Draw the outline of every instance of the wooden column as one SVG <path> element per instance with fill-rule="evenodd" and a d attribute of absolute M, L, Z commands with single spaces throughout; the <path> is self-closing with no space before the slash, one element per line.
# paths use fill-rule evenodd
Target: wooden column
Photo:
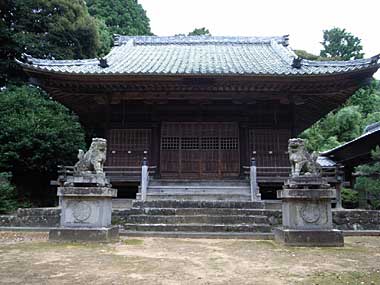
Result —
<path fill-rule="evenodd" d="M 240 162 L 240 177 L 244 177 L 244 171 L 243 166 L 249 166 L 250 164 L 250 160 L 248 146 L 248 128 L 246 124 L 244 123 L 239 123 L 239 134 Z"/>
<path fill-rule="evenodd" d="M 111 105 L 112 95 L 110 94 L 105 94 L 106 98 L 105 115 L 105 120 L 104 131 L 104 135 L 107 140 L 109 140 L 110 123 L 111 109 Z"/>
<path fill-rule="evenodd" d="M 296 126 L 295 128 L 296 122 L 295 105 L 293 96 L 291 95 L 289 95 L 290 109 L 291 127 L 291 138 L 294 138 L 296 135 Z"/>
<path fill-rule="evenodd" d="M 151 149 L 149 157 L 150 157 L 150 162 L 148 163 L 152 166 L 157 166 L 155 173 L 155 177 L 159 179 L 160 173 L 160 154 L 161 146 L 160 148 L 161 142 L 161 124 L 160 122 L 156 122 L 152 124 L 152 134 L 151 145 Z"/>

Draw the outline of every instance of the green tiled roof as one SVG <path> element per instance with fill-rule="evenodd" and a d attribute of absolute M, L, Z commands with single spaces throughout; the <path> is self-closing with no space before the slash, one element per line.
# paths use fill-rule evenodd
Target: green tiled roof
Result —
<path fill-rule="evenodd" d="M 153 36 L 116 36 L 115 45 L 106 57 L 106 65 L 100 66 L 98 59 L 75 60 L 53 60 L 37 59 L 26 55 L 24 62 L 18 61 L 25 69 L 66 74 L 111 75 L 240 75 L 273 75 L 284 76 L 330 74 L 343 73 L 376 67 L 380 67 L 378 56 L 366 59 L 347 61 L 318 61 L 302 60 L 299 65 L 295 64 L 296 55 L 288 46 L 288 37 L 227 37 L 191 36 L 157 37 Z"/>

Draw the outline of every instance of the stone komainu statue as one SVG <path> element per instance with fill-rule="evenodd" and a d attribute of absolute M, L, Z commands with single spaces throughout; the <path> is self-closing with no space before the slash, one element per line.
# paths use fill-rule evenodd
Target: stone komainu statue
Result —
<path fill-rule="evenodd" d="M 99 138 L 93 138 L 91 145 L 89 149 L 85 154 L 83 150 L 79 150 L 78 157 L 79 161 L 75 164 L 74 169 L 74 173 L 78 174 L 83 173 L 93 173 L 100 174 L 104 173 L 103 170 L 103 166 L 106 160 L 107 143 L 105 139 Z"/>
<path fill-rule="evenodd" d="M 318 153 L 314 152 L 310 155 L 305 148 L 305 144 L 303 139 L 297 138 L 292 138 L 294 139 L 289 139 L 288 144 L 288 148 L 289 158 L 291 166 L 291 176 L 296 177 L 304 175 L 311 176 L 320 176 L 320 166 L 316 161 L 318 157 Z"/>

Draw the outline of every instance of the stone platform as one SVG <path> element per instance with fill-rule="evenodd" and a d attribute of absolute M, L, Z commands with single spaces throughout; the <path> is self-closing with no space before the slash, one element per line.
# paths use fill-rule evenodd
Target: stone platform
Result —
<path fill-rule="evenodd" d="M 87 242 L 90 241 L 107 242 L 114 241 L 119 239 L 119 229 L 116 225 L 112 227 L 98 228 L 57 228 L 49 230 L 49 240 L 56 241 L 83 241 Z"/>
<path fill-rule="evenodd" d="M 117 196 L 117 190 L 109 187 L 89 186 L 69 186 L 59 187 L 57 193 L 61 210 L 60 227 L 50 230 L 49 235 L 49 239 L 53 241 L 102 241 L 107 242 L 117 239 L 119 235 L 119 227 L 111 226 L 112 206 L 112 198 Z"/>
<path fill-rule="evenodd" d="M 117 191 L 118 190 L 106 187 L 59 187 L 57 192 L 60 202 L 60 206 L 62 210 L 61 217 L 61 227 L 80 228 L 86 227 L 89 228 L 98 228 L 107 227 L 111 224 L 112 206 L 112 197 L 117 196 Z"/>
<path fill-rule="evenodd" d="M 340 247 L 344 246 L 344 241 L 342 231 L 333 229 L 329 230 L 298 230 L 290 229 L 276 228 L 274 230 L 275 240 L 280 243 L 290 246 L 319 247 Z"/>
<path fill-rule="evenodd" d="M 344 246 L 343 232 L 333 229 L 331 203 L 331 199 L 335 198 L 336 193 L 334 189 L 320 177 L 314 177 L 306 176 L 304 177 L 295 177 L 288 180 L 284 185 L 284 189 L 277 191 L 278 198 L 282 199 L 282 227 L 274 229 L 275 239 L 279 242 L 291 246 Z"/>

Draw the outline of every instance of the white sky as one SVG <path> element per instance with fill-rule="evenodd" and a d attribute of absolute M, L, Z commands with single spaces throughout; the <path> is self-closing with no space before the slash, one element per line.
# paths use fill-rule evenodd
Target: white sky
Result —
<path fill-rule="evenodd" d="M 273 36 L 290 34 L 290 44 L 293 49 L 303 49 L 318 55 L 321 48 L 322 31 L 334 27 L 344 28 L 361 39 L 366 58 L 380 53 L 380 0 L 374 0 L 313 0 L 263 0 L 259 1 L 253 0 L 139 0 L 151 21 L 151 28 L 153 33 L 160 36 L 167 36 L 182 33 L 186 34 L 195 28 L 204 27 L 208 28 L 213 36 Z M 380 71 L 375 76 L 380 79 Z"/>

